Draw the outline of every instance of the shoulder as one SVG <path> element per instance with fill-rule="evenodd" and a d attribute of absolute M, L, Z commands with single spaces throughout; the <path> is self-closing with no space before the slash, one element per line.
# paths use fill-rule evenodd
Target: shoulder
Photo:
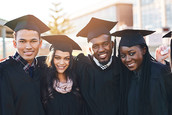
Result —
<path fill-rule="evenodd" d="M 154 70 L 165 70 L 169 68 L 165 65 L 158 62 L 152 61 L 151 62 L 151 69 Z"/>
<path fill-rule="evenodd" d="M 158 76 L 164 74 L 170 73 L 170 72 L 169 68 L 165 65 L 162 64 L 158 62 L 151 61 L 151 72 L 152 74 L 156 74 Z"/>
<path fill-rule="evenodd" d="M 38 56 L 40 57 L 36 57 L 37 61 L 37 64 L 42 67 L 46 67 L 45 61 L 46 61 L 47 56 Z"/>
<path fill-rule="evenodd" d="M 87 64 L 91 63 L 91 61 L 89 57 L 84 55 L 85 54 L 81 53 L 79 55 L 74 58 L 74 61 L 78 63 L 87 63 Z"/>
<path fill-rule="evenodd" d="M 0 69 L 5 69 L 3 68 L 11 67 L 15 65 L 16 65 L 16 61 L 10 57 L 8 59 L 4 60 L 0 63 Z"/>

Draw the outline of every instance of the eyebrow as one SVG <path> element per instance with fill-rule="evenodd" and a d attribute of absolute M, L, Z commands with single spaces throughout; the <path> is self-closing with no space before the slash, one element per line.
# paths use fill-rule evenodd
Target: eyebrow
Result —
<path fill-rule="evenodd" d="M 56 55 L 53 56 L 57 56 L 61 57 L 62 56 Z M 71 57 L 69 56 L 64 56 L 67 57 Z"/>
<path fill-rule="evenodd" d="M 127 51 L 129 52 L 134 51 L 132 48 L 131 50 Z"/>
<path fill-rule="evenodd" d="M 25 40 L 27 39 L 21 38 L 18 39 L 21 40 Z M 31 40 L 38 40 L 36 38 L 32 38 Z"/>

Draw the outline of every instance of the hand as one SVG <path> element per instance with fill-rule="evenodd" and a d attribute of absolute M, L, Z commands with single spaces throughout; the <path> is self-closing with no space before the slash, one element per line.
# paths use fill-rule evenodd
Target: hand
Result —
<path fill-rule="evenodd" d="M 169 48 L 167 46 L 161 46 L 157 48 L 155 52 L 155 59 L 159 62 L 163 64 L 167 64 L 165 62 L 165 58 L 166 60 L 169 56 L 170 58 L 170 48 L 168 51 L 168 52 L 162 55 L 161 52 L 162 51 L 166 50 Z"/>

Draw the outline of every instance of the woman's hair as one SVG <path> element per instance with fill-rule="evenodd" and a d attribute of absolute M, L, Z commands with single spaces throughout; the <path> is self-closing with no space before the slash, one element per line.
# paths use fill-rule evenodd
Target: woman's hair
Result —
<path fill-rule="evenodd" d="M 139 99 L 139 115 L 148 115 L 146 114 L 151 113 L 150 100 L 150 83 L 151 65 L 151 61 L 157 61 L 150 55 L 148 47 L 146 44 L 139 44 L 138 47 L 142 48 L 140 49 L 146 48 L 146 52 L 143 56 L 143 61 L 141 67 L 142 65 L 141 74 L 141 86 L 139 90 L 140 94 L 138 95 L 140 96 Z M 130 83 L 131 77 L 133 73 L 132 71 L 128 70 L 128 68 L 123 65 L 121 59 L 120 61 L 121 65 L 120 69 L 121 77 L 121 87 L 120 96 L 121 100 L 120 107 L 120 111 L 121 115 L 125 115 L 127 112 L 128 107 L 127 105 L 129 85 Z M 119 55 L 118 56 L 120 59 L 120 53 L 118 48 Z"/>
<path fill-rule="evenodd" d="M 47 69 L 46 71 L 45 69 L 45 73 L 43 79 L 44 84 L 43 82 L 45 88 L 43 88 L 42 93 L 42 100 L 44 104 L 49 100 L 47 99 L 53 98 L 53 89 L 54 91 L 53 85 L 55 80 L 58 80 L 57 75 L 57 71 L 53 60 L 55 55 L 56 49 L 55 50 L 53 49 L 52 48 L 48 56 L 47 57 L 46 62 L 45 62 L 48 68 Z M 71 53 L 70 54 L 70 58 L 69 67 L 66 69 L 65 74 L 70 79 L 73 81 L 72 92 L 78 96 L 78 97 L 80 96 L 77 90 L 78 89 L 76 80 L 76 76 L 73 69 L 73 57 Z"/>

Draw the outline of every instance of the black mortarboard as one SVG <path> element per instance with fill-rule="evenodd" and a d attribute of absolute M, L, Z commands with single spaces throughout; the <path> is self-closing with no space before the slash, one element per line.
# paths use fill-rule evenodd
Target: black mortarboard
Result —
<path fill-rule="evenodd" d="M 141 44 L 146 44 L 146 43 L 143 37 L 150 34 L 154 33 L 156 31 L 142 30 L 126 29 L 125 30 L 117 31 L 111 34 L 112 36 L 121 37 L 121 39 L 119 45 L 120 46 L 125 46 L 129 47 Z"/>
<path fill-rule="evenodd" d="M 118 23 L 116 22 L 108 21 L 96 18 L 93 17 L 85 27 L 79 32 L 78 33 L 76 36 L 87 37 L 88 41 L 88 42 L 93 38 L 98 37 L 100 35 L 105 34 L 110 35 L 110 30 Z"/>
<path fill-rule="evenodd" d="M 171 64 L 172 66 L 172 38 L 170 41 L 170 52 Z M 172 31 L 169 32 L 162 37 L 164 38 L 171 38 L 172 36 Z"/>
<path fill-rule="evenodd" d="M 172 31 L 169 32 L 162 37 L 164 38 L 171 38 L 172 36 Z"/>
<path fill-rule="evenodd" d="M 51 29 L 40 20 L 36 17 L 32 15 L 26 15 L 21 17 L 20 17 L 13 20 L 9 21 L 6 23 L 4 24 L 7 26 L 12 29 L 12 30 L 16 32 L 22 29 L 34 30 L 38 32 L 40 34 L 45 32 Z"/>
<path fill-rule="evenodd" d="M 50 47 L 56 49 L 54 50 L 58 49 L 64 51 L 72 52 L 72 50 L 81 50 L 80 46 L 74 41 L 72 39 L 65 35 L 48 35 L 46 36 L 41 36 L 41 38 L 45 40 L 51 44 L 52 44 L 52 47 Z"/>

